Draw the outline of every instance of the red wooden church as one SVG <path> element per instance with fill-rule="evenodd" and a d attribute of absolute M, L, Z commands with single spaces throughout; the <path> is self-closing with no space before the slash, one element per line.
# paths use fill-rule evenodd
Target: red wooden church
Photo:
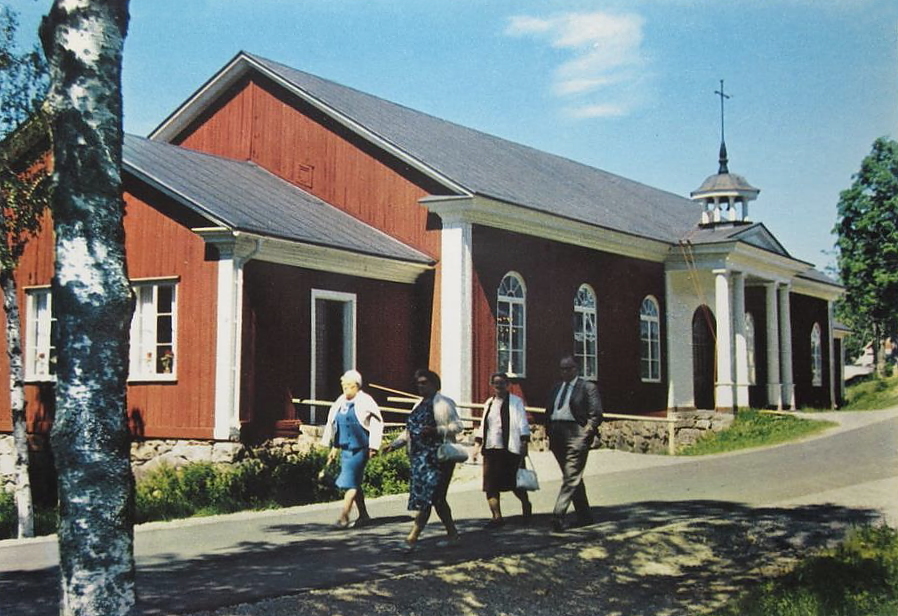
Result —
<path fill-rule="evenodd" d="M 725 166 L 688 199 L 422 113 L 250 54 L 240 53 L 147 137 L 126 136 L 124 155 L 127 260 L 138 303 L 132 324 L 128 411 L 135 434 L 147 438 L 255 441 L 296 432 L 297 420 L 315 421 L 314 413 L 293 400 L 334 398 L 342 371 L 356 366 L 369 382 L 409 391 L 414 368 L 428 365 L 441 373 L 445 392 L 463 402 L 484 400 L 490 372 L 506 370 L 530 405 L 544 404 L 562 354 L 575 353 L 587 377 L 598 380 L 606 408 L 623 413 L 656 413 L 671 409 L 835 405 L 840 395 L 841 353 L 833 332 L 832 303 L 842 289 L 804 262 L 792 258 L 762 224 L 748 222 L 747 205 L 759 192 Z M 53 417 L 54 366 L 51 223 L 30 245 L 18 271 L 24 329 L 29 427 L 46 432 Z M 0 431 L 11 431 L 7 395 L 0 396 Z M 6 361 L 0 363 L 0 381 L 7 377 Z"/>

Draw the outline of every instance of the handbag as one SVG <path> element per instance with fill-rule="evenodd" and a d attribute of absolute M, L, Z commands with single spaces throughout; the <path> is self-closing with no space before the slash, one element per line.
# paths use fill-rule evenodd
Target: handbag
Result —
<path fill-rule="evenodd" d="M 539 483 L 536 471 L 532 468 L 526 468 L 526 463 L 529 462 L 531 467 L 533 466 L 528 454 L 525 458 L 525 466 L 517 469 L 516 476 L 516 488 L 528 491 L 534 491 L 539 490 Z"/>
<path fill-rule="evenodd" d="M 468 460 L 469 455 L 466 448 L 458 444 L 446 441 L 442 442 L 437 449 L 437 458 L 439 462 L 445 462 L 462 463 Z"/>

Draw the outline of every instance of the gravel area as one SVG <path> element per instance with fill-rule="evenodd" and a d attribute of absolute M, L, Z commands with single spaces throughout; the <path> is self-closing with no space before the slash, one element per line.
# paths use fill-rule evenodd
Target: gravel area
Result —
<path fill-rule="evenodd" d="M 708 515 L 695 516 L 685 510 L 678 521 L 658 527 L 612 532 L 621 525 L 608 523 L 568 531 L 563 540 L 533 552 L 500 555 L 459 564 L 429 568 L 425 560 L 418 572 L 329 588 L 320 588 L 296 595 L 199 613 L 193 616 L 306 616 L 326 614 L 336 616 L 386 615 L 421 616 L 576 616 L 601 614 L 605 616 L 664 616 L 708 614 L 761 579 L 784 572 L 809 550 L 831 545 L 843 536 L 851 521 L 820 524 L 821 509 L 726 511 L 711 506 Z"/>

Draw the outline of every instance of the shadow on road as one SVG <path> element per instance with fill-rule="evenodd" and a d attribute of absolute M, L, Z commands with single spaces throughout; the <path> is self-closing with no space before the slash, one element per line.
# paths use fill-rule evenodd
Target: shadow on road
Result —
<path fill-rule="evenodd" d="M 298 606 L 291 614 L 433 613 L 448 614 L 589 614 L 615 612 L 631 615 L 683 614 L 698 605 L 713 604 L 765 576 L 779 572 L 810 550 L 834 544 L 853 526 L 877 521 L 876 511 L 821 505 L 792 508 L 756 508 L 718 501 L 686 501 L 682 502 L 643 502 L 617 507 L 594 507 L 597 523 L 560 534 L 549 533 L 548 517 L 536 516 L 528 526 L 513 518 L 499 531 L 484 531 L 483 520 L 462 520 L 463 545 L 455 548 L 438 548 L 439 524 L 431 522 L 417 552 L 409 556 L 398 551 L 409 524 L 407 516 L 388 518 L 358 530 L 336 532 L 321 524 L 272 525 L 265 532 L 291 535 L 287 540 L 242 543 L 226 551 L 188 560 L 156 555 L 153 564 L 137 567 L 139 601 L 135 615 L 182 614 L 293 594 Z M 58 572 L 54 570 L 5 573 L 0 580 L 0 614 L 37 616 L 57 614 Z M 428 583 L 409 593 L 408 585 L 416 577 Z M 389 604 L 397 611 L 376 611 Z"/>

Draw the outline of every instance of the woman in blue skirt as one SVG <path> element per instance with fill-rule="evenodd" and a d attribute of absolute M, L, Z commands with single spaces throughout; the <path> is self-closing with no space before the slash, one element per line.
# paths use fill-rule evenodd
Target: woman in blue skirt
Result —
<path fill-rule="evenodd" d="M 345 490 L 341 514 L 334 526 L 345 529 L 350 526 L 349 516 L 354 502 L 358 511 L 358 516 L 353 526 L 358 527 L 370 522 L 361 485 L 365 467 L 370 456 L 376 455 L 381 445 L 383 430 L 383 421 L 379 407 L 372 396 L 360 390 L 363 383 L 361 373 L 350 369 L 340 378 L 343 393 L 331 407 L 322 437 L 322 444 L 330 448 L 327 463 L 331 464 L 339 453 L 341 457 L 339 474 L 336 480 L 336 487 Z"/>

